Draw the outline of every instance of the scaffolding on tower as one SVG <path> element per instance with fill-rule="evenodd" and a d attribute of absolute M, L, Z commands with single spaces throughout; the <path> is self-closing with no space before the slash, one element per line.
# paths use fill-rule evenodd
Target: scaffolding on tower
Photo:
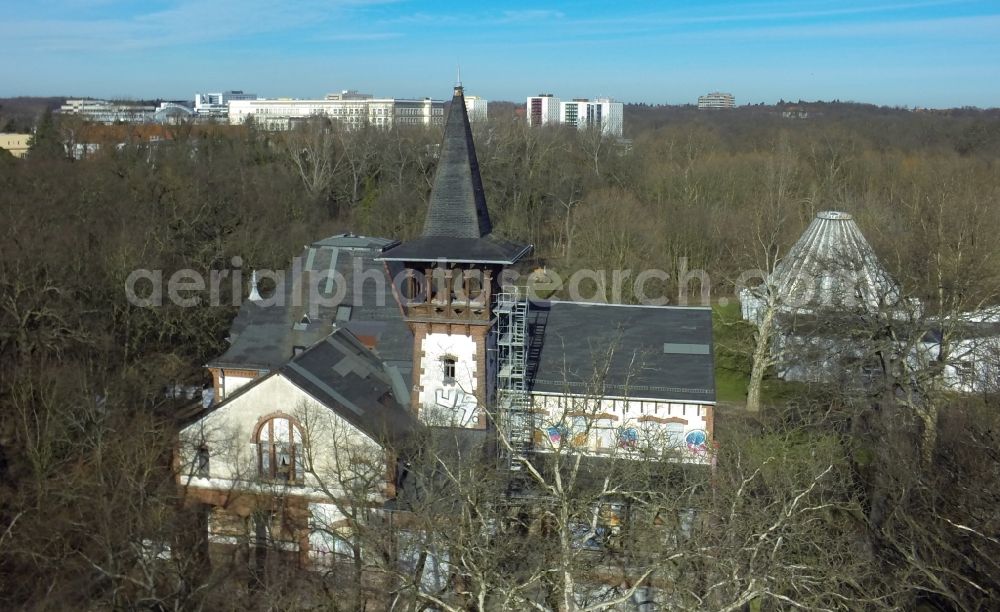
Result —
<path fill-rule="evenodd" d="M 528 303 L 516 286 L 505 286 L 498 295 L 495 309 L 498 359 L 497 398 L 500 411 L 500 431 L 510 446 L 500 444 L 501 459 L 511 471 L 520 471 L 523 467 L 523 461 L 531 450 L 533 427 L 531 399 L 527 389 L 527 365 L 528 343 L 527 325 Z"/>

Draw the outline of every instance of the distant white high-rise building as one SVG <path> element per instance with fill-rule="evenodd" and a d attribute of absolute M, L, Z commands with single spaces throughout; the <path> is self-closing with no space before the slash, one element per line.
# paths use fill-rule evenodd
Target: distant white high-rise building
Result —
<path fill-rule="evenodd" d="M 559 124 L 571 126 L 581 129 L 598 129 L 605 135 L 619 137 L 623 136 L 623 104 L 608 98 L 597 98 L 593 99 L 579 98 L 568 101 L 563 101 L 548 94 L 527 98 L 527 118 L 529 126 L 538 126 L 550 124 Z"/>
<path fill-rule="evenodd" d="M 539 95 L 527 98 L 527 117 L 528 125 L 534 127 L 556 123 L 560 123 L 560 99 L 552 96 L 552 94 L 539 94 Z"/>
<path fill-rule="evenodd" d="M 699 109 L 710 109 L 735 108 L 735 99 L 732 93 L 713 92 L 699 97 L 697 105 Z"/>
<path fill-rule="evenodd" d="M 570 102 L 561 102 L 560 107 L 560 121 L 565 125 L 575 126 L 579 129 L 599 129 L 603 134 L 620 138 L 623 134 L 623 103 L 614 101 L 609 98 L 596 98 L 592 100 L 582 99 L 575 99 Z"/>
<path fill-rule="evenodd" d="M 465 99 L 466 108 L 469 120 L 473 123 L 486 121 L 488 117 L 488 101 L 478 96 L 466 96 Z"/>

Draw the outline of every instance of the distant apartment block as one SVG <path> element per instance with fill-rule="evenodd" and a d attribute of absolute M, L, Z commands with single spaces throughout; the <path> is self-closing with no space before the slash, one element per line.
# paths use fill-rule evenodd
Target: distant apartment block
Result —
<path fill-rule="evenodd" d="M 465 103 L 468 117 L 471 123 L 484 122 L 488 119 L 488 101 L 478 96 L 465 96 Z"/>
<path fill-rule="evenodd" d="M 732 93 L 713 92 L 699 97 L 697 105 L 699 109 L 714 109 L 735 108 L 735 99 Z"/>
<path fill-rule="evenodd" d="M 560 100 L 551 94 L 539 94 L 539 95 L 527 98 L 527 110 L 526 115 L 529 126 L 536 127 L 551 124 L 558 124 L 560 121 Z"/>
<path fill-rule="evenodd" d="M 12 133 L 0 133 L 0 149 L 6 150 L 15 157 L 22 158 L 27 154 L 32 134 Z"/>
<path fill-rule="evenodd" d="M 623 133 L 623 103 L 607 98 L 584 99 L 580 98 L 569 101 L 562 101 L 549 93 L 527 98 L 527 110 L 526 114 L 529 126 L 538 126 L 552 124 L 561 124 L 583 129 L 598 128 L 603 134 L 620 138 Z"/>
<path fill-rule="evenodd" d="M 577 99 L 567 102 L 560 102 L 560 122 L 564 125 L 574 126 L 580 129 L 586 129 L 592 127 L 598 128 L 606 135 L 621 137 L 623 132 L 623 104 L 607 98 L 598 98 L 593 100 Z"/>
<path fill-rule="evenodd" d="M 388 128 L 392 126 L 415 125 L 423 126 L 442 125 L 444 117 L 444 104 L 441 100 L 379 98 L 353 91 L 344 91 L 340 93 L 327 95 L 325 99 L 275 99 L 233 100 L 229 102 L 229 122 L 235 125 L 242 124 L 251 118 L 259 125 L 266 129 L 283 130 L 292 128 L 296 124 L 315 116 L 328 117 L 350 128 L 359 128 L 365 125 Z"/>
<path fill-rule="evenodd" d="M 205 119 L 217 118 L 216 119 L 228 120 L 228 105 L 231 100 L 255 100 L 259 97 L 256 94 L 246 93 L 240 90 L 232 90 L 230 91 L 215 93 L 199 93 L 195 95 L 194 113 L 200 118 Z"/>

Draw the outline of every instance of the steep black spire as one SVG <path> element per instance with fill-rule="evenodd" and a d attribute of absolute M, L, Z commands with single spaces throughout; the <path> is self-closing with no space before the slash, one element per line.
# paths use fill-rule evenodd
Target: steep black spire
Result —
<path fill-rule="evenodd" d="M 517 244 L 494 236 L 486 202 L 461 82 L 455 86 L 450 109 L 445 123 L 439 158 L 422 236 L 387 249 L 380 259 L 390 261 L 441 261 L 511 265 L 532 250 L 530 245 Z"/>
<path fill-rule="evenodd" d="M 485 198 L 462 86 L 459 82 L 455 87 L 450 109 L 444 128 L 444 135 L 440 150 L 440 155 L 422 235 L 426 237 L 481 238 L 491 233 L 492 227 Z"/>

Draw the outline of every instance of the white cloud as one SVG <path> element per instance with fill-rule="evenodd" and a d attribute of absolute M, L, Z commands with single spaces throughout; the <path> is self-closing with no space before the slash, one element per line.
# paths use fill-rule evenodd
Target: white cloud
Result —
<path fill-rule="evenodd" d="M 403 37 L 403 34 L 398 32 L 370 32 L 368 33 L 360 32 L 354 33 L 339 33 L 320 35 L 311 37 L 310 40 L 319 41 L 371 41 L 390 40 Z"/>
<path fill-rule="evenodd" d="M 525 22 L 535 22 L 555 20 L 564 18 L 565 14 L 562 11 L 538 9 L 530 10 L 503 11 L 501 19 L 497 20 L 504 23 Z"/>
<path fill-rule="evenodd" d="M 46 51 L 115 51 L 170 47 L 245 38 L 268 33 L 290 31 L 324 25 L 334 20 L 346 22 L 350 11 L 368 6 L 390 2 L 395 0 L 309 0 L 283 4 L 272 0 L 215 0 L 209 1 L 179 0 L 159 9 L 122 17 L 40 18 L 19 18 L 16 13 L 0 24 L 0 37 L 27 50 Z M 114 9 L 103 8 L 99 13 L 112 16 Z M 47 10 L 45 14 L 61 14 L 61 11 Z M 63 0 L 78 6 L 78 0 Z"/>

